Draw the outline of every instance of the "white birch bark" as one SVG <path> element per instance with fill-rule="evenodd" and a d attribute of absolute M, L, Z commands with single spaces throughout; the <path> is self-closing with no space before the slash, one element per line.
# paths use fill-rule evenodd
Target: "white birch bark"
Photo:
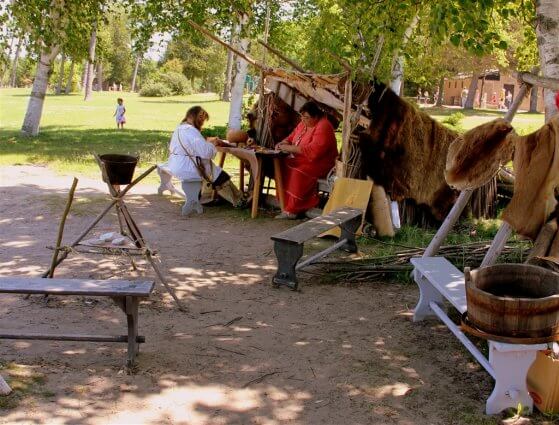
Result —
<path fill-rule="evenodd" d="M 97 91 L 103 91 L 103 86 L 104 82 L 103 75 L 103 67 L 102 62 L 100 59 L 97 66 Z"/>
<path fill-rule="evenodd" d="M 71 93 L 73 84 L 73 79 L 74 69 L 75 63 L 72 59 L 69 71 L 65 92 L 67 94 Z"/>
<path fill-rule="evenodd" d="M 231 91 L 231 100 L 228 123 L 228 128 L 233 129 L 241 129 L 242 113 L 242 107 L 244 88 L 248 64 L 243 58 L 237 56 L 234 66 L 235 66 L 236 72 Z M 247 26 L 249 21 L 249 17 L 247 13 L 241 13 L 237 25 L 238 32 L 240 35 L 239 41 L 237 48 L 243 53 L 247 53 L 250 39 L 245 35 Z"/>
<path fill-rule="evenodd" d="M 18 62 L 23 41 L 23 38 L 19 38 L 14 57 L 12 64 L 12 70 L 10 80 L 10 86 L 12 87 L 16 87 L 17 72 Z"/>
<path fill-rule="evenodd" d="M 536 31 L 542 75 L 546 77 L 555 78 L 559 78 L 559 0 L 539 0 L 535 2 L 536 6 Z M 555 93 L 545 88 L 544 92 L 545 114 L 546 123 L 557 112 L 557 108 L 555 104 L 554 97 Z"/>
<path fill-rule="evenodd" d="M 50 71 L 52 66 L 52 62 L 57 55 L 59 50 L 59 46 L 54 46 L 48 51 L 41 52 L 40 58 L 38 63 L 34 81 L 22 127 L 22 131 L 25 135 L 34 136 L 38 135 L 39 131 L 39 126 L 45 99 Z"/>
<path fill-rule="evenodd" d="M 131 85 L 130 92 L 134 92 L 135 91 L 136 83 L 137 76 L 141 59 L 141 55 L 139 53 L 136 59 L 135 65 L 133 73 Z"/>
<path fill-rule="evenodd" d="M 231 81 L 232 76 L 233 54 L 232 50 L 228 50 L 227 55 L 227 61 L 224 86 L 222 95 L 221 100 L 226 102 L 230 101 Z"/>
<path fill-rule="evenodd" d="M 403 39 L 402 44 L 399 49 L 395 49 L 393 57 L 393 61 L 392 65 L 391 76 L 390 88 L 398 95 L 400 95 L 401 87 L 402 89 L 404 67 L 405 65 L 405 57 L 400 54 L 401 49 L 405 47 L 409 40 L 413 31 L 417 25 L 419 21 L 419 16 L 415 15 L 410 24 L 406 30 Z"/>
<path fill-rule="evenodd" d="M 65 53 L 63 51 L 61 58 L 58 79 L 55 93 L 58 95 L 61 94 L 64 75 L 64 68 L 66 57 Z"/>
<path fill-rule="evenodd" d="M 85 91 L 84 101 L 90 100 L 92 96 L 92 85 L 94 77 L 94 72 L 95 50 L 97 38 L 97 25 L 94 25 L 90 39 L 89 46 L 89 51 L 86 72 L 86 80 L 84 85 Z"/>

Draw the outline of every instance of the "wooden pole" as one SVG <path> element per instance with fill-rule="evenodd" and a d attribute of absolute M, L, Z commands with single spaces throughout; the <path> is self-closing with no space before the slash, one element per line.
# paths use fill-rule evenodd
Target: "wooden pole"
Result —
<path fill-rule="evenodd" d="M 348 173 L 349 146 L 352 129 L 351 120 L 350 116 L 352 108 L 352 87 L 351 72 L 348 70 L 346 74 L 346 78 L 344 90 L 344 103 L 343 116 L 342 139 L 342 153 L 343 173 L 342 177 L 346 177 Z"/>
<path fill-rule="evenodd" d="M 457 221 L 472 195 L 473 190 L 463 190 L 460 194 L 458 199 L 427 248 L 422 256 L 427 257 L 436 255 L 440 247 Z M 482 266 L 493 264 L 496 259 L 502 250 L 512 230 L 508 224 L 503 222 L 487 253 L 482 263 Z M 509 109 L 504 118 L 506 121 L 511 122 L 521 102 L 528 90 L 528 86 L 524 83 L 519 91 L 518 95 Z"/>
<path fill-rule="evenodd" d="M 63 213 L 59 227 L 57 239 L 50 268 L 47 277 L 53 278 L 55 268 L 57 264 L 58 256 L 61 247 L 61 243 L 63 235 L 65 223 L 66 219 L 71 207 L 73 200 L 74 194 L 78 181 L 78 179 L 74 177 L 73 182 L 68 195 L 68 198 L 65 209 Z"/>
<path fill-rule="evenodd" d="M 267 44 L 268 43 L 261 40 L 258 40 L 258 42 L 277 56 L 283 61 L 290 65 L 292 67 L 297 71 L 304 73 L 307 73 L 307 71 L 294 61 L 286 56 L 281 52 L 275 48 Z"/>
<path fill-rule="evenodd" d="M 228 43 L 222 40 L 216 36 L 206 29 L 189 19 L 186 19 L 187 23 L 197 30 L 201 32 L 208 37 L 214 41 L 220 44 L 228 49 L 232 51 L 237 55 L 241 57 L 246 61 L 252 65 L 260 69 L 267 70 L 267 67 L 257 61 L 245 53 L 242 52 Z"/>
<path fill-rule="evenodd" d="M 542 87 L 551 90 L 555 91 L 559 91 L 559 79 L 541 76 L 536 75 L 530 72 L 514 72 L 511 74 L 521 81 L 530 85 Z"/>

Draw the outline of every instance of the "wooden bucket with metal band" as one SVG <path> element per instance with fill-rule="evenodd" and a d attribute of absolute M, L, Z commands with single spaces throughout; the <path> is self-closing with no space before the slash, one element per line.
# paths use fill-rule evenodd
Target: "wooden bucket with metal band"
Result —
<path fill-rule="evenodd" d="M 474 270 L 465 269 L 465 279 L 468 320 L 479 329 L 490 334 L 516 338 L 542 338 L 553 337 L 559 334 L 559 274 L 537 266 L 522 264 L 499 264 Z"/>

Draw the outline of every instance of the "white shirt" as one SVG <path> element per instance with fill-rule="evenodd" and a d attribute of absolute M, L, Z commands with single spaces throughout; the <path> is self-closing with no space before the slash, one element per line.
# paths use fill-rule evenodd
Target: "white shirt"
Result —
<path fill-rule="evenodd" d="M 168 167 L 171 173 L 179 180 L 202 180 L 198 171 L 193 161 L 198 157 L 202 158 L 206 170 L 206 174 L 214 181 L 222 171 L 220 167 L 217 166 L 210 160 L 216 155 L 217 151 L 214 145 L 206 141 L 198 129 L 191 125 L 186 123 L 180 123 L 172 135 L 169 147 L 170 154 L 168 163 Z M 184 151 L 188 149 L 188 154 Z M 188 155 L 192 155 L 192 159 Z"/>

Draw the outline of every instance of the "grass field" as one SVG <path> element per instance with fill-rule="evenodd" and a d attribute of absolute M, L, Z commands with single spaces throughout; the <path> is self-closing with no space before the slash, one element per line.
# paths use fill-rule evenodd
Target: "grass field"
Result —
<path fill-rule="evenodd" d="M 230 104 L 218 100 L 218 96 L 212 93 L 162 98 L 145 98 L 132 93 L 94 92 L 92 101 L 84 102 L 81 94 L 55 96 L 49 94 L 45 101 L 39 137 L 33 138 L 23 137 L 20 132 L 28 101 L 29 89 L 0 89 L 0 165 L 21 164 L 45 164 L 61 172 L 93 174 L 99 172 L 90 153 L 108 153 L 113 152 L 138 154 L 140 158 L 140 167 L 144 168 L 149 163 L 165 161 L 167 154 L 167 145 L 172 131 L 190 106 L 200 104 L 210 113 L 210 119 L 207 125 L 207 133 L 224 135 Z M 445 108 L 441 109 L 429 108 L 424 110 L 438 120 L 443 120 L 453 113 L 463 112 L 466 116 L 459 125 L 462 129 L 468 129 L 505 114 L 495 110 L 465 111 Z M 525 133 L 536 129 L 543 124 L 544 115 L 521 113 L 515 117 L 514 124 L 518 132 Z M 117 130 L 113 116 L 118 96 L 125 98 L 127 123 L 124 131 Z M 226 164 L 226 168 L 236 168 L 232 162 Z"/>
<path fill-rule="evenodd" d="M 0 89 L 0 165 L 21 164 L 25 163 L 46 164 L 61 172 L 97 173 L 98 169 L 90 152 L 105 153 L 115 152 L 139 154 L 142 168 L 148 163 L 163 161 L 167 156 L 167 146 L 171 133 L 184 116 L 187 109 L 196 104 L 203 105 L 210 115 L 208 129 L 210 133 L 216 132 L 223 135 L 228 116 L 229 104 L 218 100 L 216 94 L 200 94 L 188 96 L 161 98 L 143 98 L 131 93 L 95 92 L 92 101 L 84 102 L 82 95 L 57 96 L 51 95 L 46 97 L 39 136 L 35 138 L 23 137 L 20 132 L 28 101 L 29 89 Z M 118 95 L 124 98 L 127 122 L 125 130 L 121 131 L 117 130 L 113 115 Z"/>

